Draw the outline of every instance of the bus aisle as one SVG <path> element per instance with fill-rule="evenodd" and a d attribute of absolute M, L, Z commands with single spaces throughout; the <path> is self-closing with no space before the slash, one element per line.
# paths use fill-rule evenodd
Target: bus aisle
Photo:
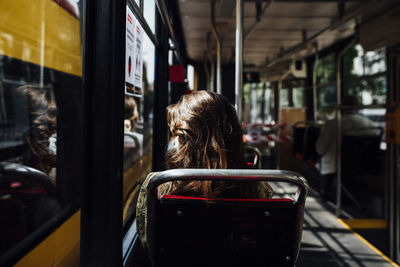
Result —
<path fill-rule="evenodd" d="M 305 267 L 322 266 L 326 267 L 343 266 L 389 266 L 399 266 L 387 257 L 367 241 L 353 231 L 340 219 L 339 219 L 322 204 L 313 191 L 307 198 L 304 216 L 304 220 L 302 242 L 297 267 Z"/>

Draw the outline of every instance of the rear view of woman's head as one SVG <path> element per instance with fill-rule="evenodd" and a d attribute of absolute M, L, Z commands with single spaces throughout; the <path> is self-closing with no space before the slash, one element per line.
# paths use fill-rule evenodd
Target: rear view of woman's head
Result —
<path fill-rule="evenodd" d="M 26 134 L 26 140 L 29 147 L 29 151 L 24 160 L 24 164 L 35 168 L 47 173 L 56 163 L 56 154 L 50 150 L 50 137 L 56 133 L 56 114 L 57 112 L 55 103 L 52 100 L 49 91 L 41 88 L 29 85 L 25 85 L 17 88 L 17 94 L 23 99 L 29 118 L 29 126 L 28 131 Z"/>
<path fill-rule="evenodd" d="M 199 91 L 191 94 L 182 96 L 178 103 L 168 107 L 167 112 L 167 118 L 169 127 L 172 135 L 167 153 L 167 166 L 170 168 L 244 168 L 242 136 L 241 128 L 234 108 L 225 97 L 212 92 L 203 91 Z"/>

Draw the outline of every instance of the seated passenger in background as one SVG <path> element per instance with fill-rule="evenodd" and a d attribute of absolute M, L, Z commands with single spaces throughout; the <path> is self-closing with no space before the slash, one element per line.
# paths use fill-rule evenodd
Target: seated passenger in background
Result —
<path fill-rule="evenodd" d="M 167 118 L 171 136 L 166 155 L 166 165 L 168 169 L 181 168 L 227 169 L 242 169 L 246 168 L 243 150 L 242 132 L 235 109 L 225 97 L 212 92 L 199 91 L 181 97 L 178 103 L 167 107 Z M 209 198 L 271 198 L 273 193 L 268 183 L 264 182 L 213 181 L 192 181 L 188 182 L 178 181 L 163 184 L 158 187 L 159 196 L 166 194 L 193 196 Z M 141 188 L 137 204 L 136 215 L 138 232 L 143 244 L 146 244 L 146 222 L 147 204 L 146 187 L 153 174 L 149 174 Z"/>
<path fill-rule="evenodd" d="M 143 135 L 136 133 L 136 129 L 139 118 L 139 114 L 136 102 L 132 96 L 125 96 L 125 104 L 124 127 L 124 148 L 136 148 L 138 152 L 138 156 L 141 157 L 143 154 Z"/>
<path fill-rule="evenodd" d="M 320 192 L 321 198 L 325 200 L 328 198 L 334 198 L 334 192 L 331 188 L 337 186 L 332 182 L 336 179 L 337 165 L 337 118 L 334 119 L 326 122 L 326 123 L 322 129 L 316 144 L 316 149 L 319 154 L 322 155 L 321 162 L 321 172 L 322 178 Z M 341 121 L 341 134 L 344 135 L 376 134 L 376 130 L 370 128 L 376 127 L 372 121 L 358 113 L 358 111 L 360 104 L 358 97 L 353 95 L 348 95 L 343 98 L 342 103 L 343 107 Z"/>

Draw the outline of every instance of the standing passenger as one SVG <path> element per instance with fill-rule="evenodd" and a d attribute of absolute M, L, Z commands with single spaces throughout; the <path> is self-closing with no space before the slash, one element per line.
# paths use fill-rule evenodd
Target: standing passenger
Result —
<path fill-rule="evenodd" d="M 242 132 L 235 109 L 226 98 L 216 93 L 204 91 L 198 91 L 181 97 L 178 103 L 167 107 L 167 118 L 171 135 L 166 154 L 166 164 L 168 169 L 181 168 L 227 169 L 241 169 L 246 168 L 243 151 Z M 163 184 L 158 187 L 159 196 L 166 194 L 197 196 L 208 198 L 271 198 L 273 193 L 271 187 L 265 182 L 211 181 L 177 181 Z M 147 204 L 146 187 L 153 174 L 149 174 L 141 188 L 136 211 L 138 233 L 143 243 L 146 244 L 146 222 Z"/>
<path fill-rule="evenodd" d="M 337 168 L 337 118 L 326 122 L 325 126 L 323 127 L 316 144 L 316 149 L 319 154 L 322 155 L 321 162 L 321 172 L 322 178 L 320 192 L 321 197 L 324 201 L 329 198 L 332 199 L 334 193 L 331 189 L 334 187 L 333 182 L 336 178 Z M 372 121 L 364 117 L 357 112 L 359 108 L 360 104 L 357 96 L 352 95 L 348 95 L 343 98 L 343 103 L 344 109 L 342 110 L 341 127 L 341 135 L 349 135 L 376 134 L 376 130 L 367 129 L 367 128 L 376 127 Z"/>

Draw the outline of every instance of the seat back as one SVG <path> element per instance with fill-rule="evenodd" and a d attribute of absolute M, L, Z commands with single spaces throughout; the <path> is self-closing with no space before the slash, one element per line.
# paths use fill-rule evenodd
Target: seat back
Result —
<path fill-rule="evenodd" d="M 312 124 L 306 128 L 304 136 L 304 160 L 316 161 L 320 158 L 316 150 L 316 143 L 318 139 L 320 132 L 320 128 L 318 125 Z"/>
<path fill-rule="evenodd" d="M 306 129 L 305 127 L 293 127 L 293 155 L 295 156 L 299 154 L 299 155 L 303 155 L 304 149 L 304 137 Z"/>
<path fill-rule="evenodd" d="M 342 141 L 342 149 L 341 153 L 342 171 L 343 175 L 347 177 L 368 173 L 374 175 L 378 173 L 379 164 L 377 164 L 379 157 L 379 153 L 380 145 L 382 137 L 383 129 L 379 127 L 376 127 L 378 134 L 372 135 L 358 135 L 356 136 L 344 135 Z"/>
<path fill-rule="evenodd" d="M 298 174 L 291 172 L 256 170 L 222 170 L 187 169 L 183 170 L 173 170 L 162 172 L 151 180 L 148 186 L 148 219 L 147 232 L 150 255 L 154 266 L 294 266 L 298 256 L 300 246 L 305 198 L 308 190 L 308 186 L 305 180 Z M 295 199 L 284 198 L 262 199 L 207 199 L 199 197 L 168 195 L 157 197 L 155 189 L 160 183 L 177 180 L 244 180 L 253 181 L 270 180 L 292 183 L 298 186 L 297 194 Z"/>
<path fill-rule="evenodd" d="M 262 154 L 260 150 L 256 147 L 246 144 L 244 147 L 244 151 L 245 159 L 247 167 L 256 169 L 260 169 L 262 168 L 261 163 L 262 165 Z"/>

